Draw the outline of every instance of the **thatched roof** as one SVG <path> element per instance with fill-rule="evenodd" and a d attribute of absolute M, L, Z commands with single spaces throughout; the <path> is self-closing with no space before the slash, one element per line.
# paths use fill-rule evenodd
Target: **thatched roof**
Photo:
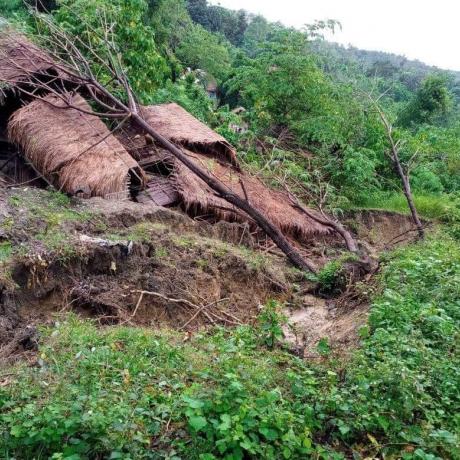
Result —
<path fill-rule="evenodd" d="M 192 151 L 206 153 L 230 162 L 237 167 L 236 151 L 227 140 L 202 123 L 177 104 L 173 103 L 156 105 L 143 108 L 143 115 L 148 123 L 159 133 L 171 141 L 184 147 Z"/>
<path fill-rule="evenodd" d="M 56 76 L 60 73 L 54 66 L 52 58 L 37 46 L 22 36 L 8 28 L 0 30 L 0 89 L 3 88 L 15 87 L 22 82 L 29 80 L 31 74 L 41 74 L 51 76 Z"/>
<path fill-rule="evenodd" d="M 320 224 L 304 215 L 290 205 L 289 198 L 282 192 L 269 188 L 257 178 L 236 170 L 213 159 L 206 155 L 188 152 L 193 161 L 217 178 L 231 190 L 242 198 L 247 198 L 251 205 L 257 209 L 280 228 L 285 233 L 291 235 L 300 240 L 307 240 L 316 235 L 322 235 L 331 233 L 331 229 Z M 185 208 L 189 212 L 193 214 L 213 214 L 224 220 L 233 221 L 247 221 L 248 217 L 223 199 L 215 195 L 211 188 L 195 175 L 183 164 L 176 161 L 173 177 Z"/>
<path fill-rule="evenodd" d="M 15 112 L 8 123 L 8 135 L 11 141 L 19 146 L 27 158 L 41 174 L 63 191 L 73 194 L 79 193 L 85 196 L 99 196 L 107 198 L 128 197 L 130 181 L 143 182 L 144 176 L 136 161 L 132 158 L 99 118 L 67 107 L 64 101 L 53 95 L 49 95 L 42 99 L 38 99 Z M 88 112 L 92 109 L 79 94 L 71 96 L 71 104 Z"/>
<path fill-rule="evenodd" d="M 307 240 L 316 235 L 325 235 L 331 233 L 331 229 L 316 222 L 292 207 L 287 196 L 282 192 L 269 188 L 257 178 L 243 172 L 232 165 L 236 160 L 234 148 L 229 147 L 232 154 L 230 163 L 228 156 L 224 158 L 214 148 L 215 141 L 222 142 L 222 138 L 175 104 L 149 107 L 143 111 L 149 114 L 148 119 L 154 128 L 171 140 L 179 143 L 192 160 L 222 182 L 232 191 L 245 198 L 247 193 L 249 202 L 279 227 L 284 233 L 289 234 L 301 240 Z M 212 215 L 224 220 L 241 222 L 250 221 L 249 217 L 223 199 L 216 196 L 211 188 L 168 152 L 149 142 L 144 136 L 137 134 L 134 128 L 130 127 L 119 138 L 128 151 L 143 165 L 149 165 L 149 171 L 154 173 L 150 178 L 151 187 L 156 187 L 164 182 L 164 178 L 160 178 L 161 170 L 172 171 L 168 178 L 179 195 L 181 203 L 188 213 L 195 216 Z M 166 169 L 154 165 L 158 164 L 167 164 Z M 174 114 L 170 121 L 167 117 L 170 113 Z M 189 146 L 194 146 L 193 152 Z M 223 140 L 228 147 L 228 142 Z"/>

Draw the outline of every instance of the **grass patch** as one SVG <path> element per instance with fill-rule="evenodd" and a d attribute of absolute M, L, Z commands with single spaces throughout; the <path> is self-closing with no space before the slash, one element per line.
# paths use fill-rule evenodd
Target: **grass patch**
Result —
<path fill-rule="evenodd" d="M 13 195 L 9 197 L 9 202 L 11 206 L 27 210 L 24 221 L 19 219 L 17 223 L 13 220 L 7 224 L 9 233 L 15 232 L 16 227 L 35 229 L 30 231 L 30 239 L 26 242 L 26 247 L 33 248 L 36 241 L 41 242 L 46 249 L 54 252 L 59 259 L 65 260 L 77 254 L 77 248 L 75 244 L 72 240 L 72 236 L 65 223 L 86 222 L 93 218 L 93 215 L 87 211 L 80 212 L 73 208 L 71 200 L 68 196 L 56 191 L 31 190 L 17 195 Z"/>
<path fill-rule="evenodd" d="M 54 228 L 66 222 L 84 222 L 89 220 L 92 216 L 91 212 L 85 211 L 81 212 L 71 208 L 71 199 L 66 195 L 57 191 L 40 191 L 40 194 L 35 190 L 28 193 L 24 193 L 20 195 L 13 195 L 9 197 L 10 206 L 27 208 L 32 218 L 38 219 L 45 222 L 48 228 Z"/>
<path fill-rule="evenodd" d="M 59 259 L 63 261 L 75 256 L 78 252 L 75 242 L 69 234 L 59 229 L 54 229 L 51 231 L 49 230 L 45 232 L 40 233 L 36 235 L 36 239 L 42 243 L 46 249 L 53 252 Z"/>
<path fill-rule="evenodd" d="M 144 242 L 151 241 L 152 232 L 158 234 L 158 233 L 163 231 L 168 227 L 161 223 L 144 222 L 140 222 L 129 229 L 129 232 L 126 238 L 131 241 Z"/>
<path fill-rule="evenodd" d="M 13 284 L 11 276 L 11 269 L 10 264 L 14 252 L 14 248 L 11 242 L 7 241 L 2 241 L 0 244 L 0 281 L 4 284 Z"/>
<path fill-rule="evenodd" d="M 177 246 L 183 248 L 187 248 L 189 249 L 199 245 L 200 241 L 197 239 L 195 235 L 174 235 L 171 237 L 171 241 Z"/>
<path fill-rule="evenodd" d="M 3 241 L 5 242 L 0 242 L 0 264 L 5 262 L 8 261 L 13 252 L 13 247 L 10 241 Z"/>
<path fill-rule="evenodd" d="M 169 252 L 167 248 L 162 246 L 157 246 L 159 247 L 155 247 L 155 256 L 159 258 L 164 258 L 168 257 L 169 253 Z"/>
<path fill-rule="evenodd" d="M 11 232 L 14 227 L 14 219 L 10 217 L 5 217 L 7 218 L 4 218 L 0 225 L 1 228 L 6 232 Z"/>
<path fill-rule="evenodd" d="M 255 251 L 251 249 L 244 246 L 238 246 L 238 252 L 242 257 L 252 269 L 257 271 L 266 269 L 269 265 L 271 261 L 269 257 L 259 251 Z"/>
<path fill-rule="evenodd" d="M 414 200 L 417 210 L 422 217 L 441 220 L 443 221 L 460 220 L 460 200 L 457 196 L 441 195 L 420 195 L 414 194 Z M 377 194 L 370 194 L 365 201 L 361 201 L 357 207 L 367 209 L 379 209 L 409 214 L 409 210 L 405 196 L 397 193 L 379 193 Z"/>

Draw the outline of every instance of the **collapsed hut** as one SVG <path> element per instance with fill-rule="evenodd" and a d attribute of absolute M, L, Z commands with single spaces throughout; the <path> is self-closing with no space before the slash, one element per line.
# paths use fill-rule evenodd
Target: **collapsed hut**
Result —
<path fill-rule="evenodd" d="M 2 82 L 4 88 L 12 88 L 20 84 L 29 80 L 32 74 L 38 78 L 45 77 L 55 78 L 59 76 L 59 70 L 51 57 L 36 45 L 28 40 L 23 36 L 13 31 L 8 27 L 0 31 L 0 82 Z"/>
<path fill-rule="evenodd" d="M 66 98 L 73 107 L 69 107 L 66 101 L 55 95 L 49 94 L 41 99 L 37 99 L 16 111 L 9 120 L 7 132 L 9 140 L 19 147 L 26 158 L 45 179 L 59 190 L 75 195 L 86 197 L 100 196 L 109 199 L 123 199 L 135 194 L 144 186 L 144 174 L 138 164 L 111 133 L 105 124 L 96 116 L 86 113 L 91 111 L 89 104 L 78 94 L 65 94 Z"/>
<path fill-rule="evenodd" d="M 3 104 L 0 116 L 0 168 L 20 159 L 26 159 L 24 167 L 49 184 L 64 192 L 85 197 L 98 196 L 111 199 L 135 198 L 139 202 L 164 206 L 179 205 L 193 217 L 240 222 L 249 222 L 251 226 L 256 227 L 247 215 L 216 194 L 209 186 L 166 150 L 156 145 L 154 141 L 131 126 L 114 136 L 99 118 L 90 114 L 91 108 L 81 96 L 71 92 L 61 77 L 62 70 L 49 55 L 20 35 L 0 32 L 0 105 Z M 290 206 L 286 194 L 267 187 L 262 181 L 240 170 L 235 150 L 226 140 L 176 104 L 163 104 L 141 108 L 144 118 L 156 132 L 182 148 L 192 161 L 215 177 L 231 191 L 247 201 L 285 233 L 304 241 L 316 236 L 329 234 L 332 230 Z M 21 97 L 35 80 L 42 83 L 39 88 L 50 88 L 50 93 L 34 92 L 39 99 Z M 7 143 L 4 150 L 9 157 L 2 163 L 2 141 Z"/>
<path fill-rule="evenodd" d="M 53 81 L 60 85 L 59 78 L 60 72 L 51 57 L 37 46 L 7 26 L 0 23 L 0 174 L 4 179 L 14 183 L 26 183 L 30 185 L 43 186 L 47 184 L 37 174 L 32 165 L 28 164 L 24 157 L 20 153 L 17 147 L 11 143 L 7 136 L 7 126 L 10 116 L 27 102 L 28 98 L 21 94 L 20 89 L 33 90 L 30 86 L 31 80 L 49 84 Z"/>
<path fill-rule="evenodd" d="M 43 95 L 45 92 L 34 87 L 33 83 L 55 86 L 61 90 L 64 85 L 62 77 L 63 73 L 62 68 L 54 61 L 52 57 L 22 35 L 15 32 L 8 27 L 1 28 L 0 23 L 0 105 L 2 109 L 0 115 L 0 127 L 5 128 L 7 118 L 25 101 L 19 89 L 33 91 L 35 95 Z"/>
<path fill-rule="evenodd" d="M 144 118 L 157 132 L 181 147 L 195 163 L 217 178 L 230 190 L 248 201 L 284 232 L 302 241 L 306 241 L 316 236 L 330 234 L 331 229 L 306 216 L 289 205 L 289 198 L 282 192 L 269 188 L 257 178 L 242 171 L 238 163 L 235 150 L 226 140 L 176 104 L 172 103 L 142 108 Z M 152 139 L 137 132 L 132 126 L 119 135 L 120 141 L 145 170 L 147 174 L 147 184 L 145 192 L 138 198 L 145 202 L 153 202 L 158 205 L 178 204 L 189 214 L 195 217 L 199 216 L 238 222 L 249 222 L 249 217 L 217 195 L 210 187 L 167 151 L 156 145 Z"/>

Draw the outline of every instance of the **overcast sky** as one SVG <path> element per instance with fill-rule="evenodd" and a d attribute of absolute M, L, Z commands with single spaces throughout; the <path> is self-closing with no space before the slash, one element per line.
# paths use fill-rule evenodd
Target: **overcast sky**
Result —
<path fill-rule="evenodd" d="M 245 9 L 251 12 L 263 14 L 267 19 L 298 27 L 318 19 L 338 19 L 342 24 L 343 30 L 338 32 L 330 39 L 346 45 L 350 44 L 363 49 L 386 51 L 404 55 L 412 59 L 418 59 L 429 64 L 460 71 L 460 0 L 286 0 L 210 0 L 210 3 L 217 4 L 234 9 Z"/>

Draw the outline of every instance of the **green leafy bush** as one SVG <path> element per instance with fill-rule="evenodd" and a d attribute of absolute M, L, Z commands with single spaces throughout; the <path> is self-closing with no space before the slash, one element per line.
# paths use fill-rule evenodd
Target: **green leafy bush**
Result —
<path fill-rule="evenodd" d="M 10 241 L 1 241 L 0 244 L 0 263 L 5 261 L 8 260 L 11 255 L 13 251 L 13 247 Z"/>
<path fill-rule="evenodd" d="M 287 318 L 282 311 L 281 305 L 277 302 L 273 300 L 269 300 L 265 306 L 261 306 L 261 311 L 259 315 L 259 324 L 260 336 L 263 344 L 267 346 L 269 349 L 273 349 L 283 336 L 282 326 L 286 323 Z"/>
<path fill-rule="evenodd" d="M 325 295 L 334 295 L 340 293 L 345 287 L 347 282 L 346 263 L 356 261 L 357 257 L 353 254 L 349 253 L 345 253 L 337 259 L 328 262 L 320 271 L 317 276 L 317 279 L 319 287 L 319 293 Z"/>
<path fill-rule="evenodd" d="M 460 319 L 459 311 L 460 299 L 459 281 L 460 271 L 460 251 L 458 245 L 444 237 L 401 250 L 392 257 L 383 275 L 384 292 L 374 301 L 369 321 L 372 333 L 365 341 L 354 365 L 349 368 L 346 380 L 337 393 L 328 397 L 329 408 L 333 411 L 339 438 L 346 442 L 359 439 L 358 434 L 370 434 L 375 438 L 375 453 L 404 452 L 404 458 L 434 458 L 428 453 L 435 453 L 440 458 L 460 456 L 458 433 L 459 422 L 458 411 L 460 400 L 459 387 L 460 351 L 459 347 Z M 346 429 L 340 424 L 346 422 Z"/>

